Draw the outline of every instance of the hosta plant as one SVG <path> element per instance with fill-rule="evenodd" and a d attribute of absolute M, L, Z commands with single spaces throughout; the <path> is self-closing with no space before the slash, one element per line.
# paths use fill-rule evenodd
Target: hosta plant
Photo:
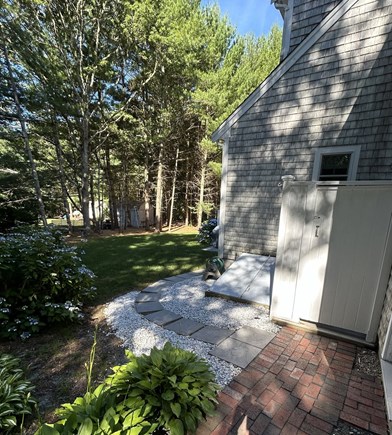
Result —
<path fill-rule="evenodd" d="M 61 418 L 58 422 L 41 426 L 36 435 L 72 435 L 76 434 L 93 435 L 137 435 L 152 434 L 161 429 L 169 429 L 171 435 L 182 435 L 195 432 L 200 420 L 213 412 L 217 401 L 216 397 L 219 386 L 214 383 L 214 376 L 205 362 L 191 352 L 175 348 L 167 342 L 162 350 L 153 348 L 150 355 L 135 356 L 127 351 L 128 363 L 114 368 L 113 373 L 93 392 L 78 398 L 71 404 L 65 404 L 55 412 Z"/>
<path fill-rule="evenodd" d="M 150 412 L 149 406 L 139 407 L 137 401 L 114 393 L 107 384 L 101 384 L 92 392 L 86 393 L 83 397 L 79 397 L 72 403 L 63 404 L 56 412 L 60 420 L 53 424 L 43 424 L 35 435 L 75 435 L 79 434 L 90 435 L 138 435 L 151 434 L 158 427 L 157 423 L 151 423 L 148 419 Z"/>
<path fill-rule="evenodd" d="M 19 337 L 25 339 L 45 325 L 55 322 L 76 321 L 82 316 L 81 310 L 83 302 L 91 298 L 94 294 L 93 280 L 95 276 L 91 271 L 84 267 L 76 249 L 65 244 L 61 232 L 54 230 L 32 229 L 23 230 L 0 235 L 0 337 L 11 338 Z"/>
<path fill-rule="evenodd" d="M 0 433 L 5 434 L 17 432 L 21 433 L 21 429 L 26 414 L 30 414 L 33 408 L 36 403 L 31 394 L 33 387 L 30 382 L 26 380 L 23 372 L 19 365 L 19 359 L 3 353 L 0 357 Z"/>
<path fill-rule="evenodd" d="M 117 394 L 126 395 L 140 405 L 151 407 L 150 413 L 152 421 L 158 422 L 159 426 L 169 429 L 172 435 L 183 434 L 195 431 L 200 420 L 213 412 L 217 401 L 216 397 L 219 386 L 214 381 L 214 376 L 206 362 L 193 353 L 188 351 L 176 348 L 167 342 L 161 351 L 154 347 L 150 354 L 136 357 L 131 353 L 126 353 L 130 363 L 113 369 L 114 373 L 109 379 L 112 388 Z"/>

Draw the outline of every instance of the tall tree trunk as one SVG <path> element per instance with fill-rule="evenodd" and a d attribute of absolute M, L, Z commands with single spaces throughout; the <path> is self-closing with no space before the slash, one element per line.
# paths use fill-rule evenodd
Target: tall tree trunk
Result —
<path fill-rule="evenodd" d="M 105 168 L 107 184 L 108 184 L 108 191 L 109 203 L 110 217 L 112 224 L 112 228 L 119 228 L 118 215 L 118 208 L 117 201 L 115 193 L 113 178 L 111 166 L 110 153 L 109 147 L 110 146 L 106 145 L 105 150 L 105 154 L 106 164 Z"/>
<path fill-rule="evenodd" d="M 151 225 L 150 216 L 150 202 L 151 184 L 149 180 L 148 162 L 146 160 L 146 163 L 144 171 L 144 200 L 145 222 L 145 230 L 149 230 Z"/>
<path fill-rule="evenodd" d="M 8 51 L 5 41 L 3 41 L 3 47 L 4 56 L 6 63 L 7 67 L 17 113 L 17 115 L 20 125 L 25 148 L 25 151 L 29 161 L 37 200 L 39 209 L 40 216 L 42 220 L 44 227 L 47 228 L 47 222 L 45 208 L 44 203 L 42 198 L 42 194 L 40 184 L 35 162 L 30 145 L 28 131 L 27 133 L 26 123 L 23 116 L 21 107 L 11 65 L 9 58 Z"/>
<path fill-rule="evenodd" d="M 198 228 L 200 228 L 202 223 L 203 207 L 204 198 L 205 180 L 207 157 L 208 156 L 207 151 L 204 151 L 202 163 L 202 165 L 200 177 L 200 187 L 199 200 L 197 218 L 197 224 Z"/>
<path fill-rule="evenodd" d="M 175 165 L 173 177 L 172 190 L 169 218 L 168 230 L 169 232 L 171 231 L 173 215 L 175 196 L 176 183 L 177 175 L 178 164 L 179 152 L 179 146 L 177 146 L 176 152 Z"/>
<path fill-rule="evenodd" d="M 94 188 L 93 177 L 91 173 L 90 178 L 90 191 L 91 201 L 92 219 L 94 228 L 97 230 L 99 229 L 97 225 L 97 222 L 95 208 L 95 199 Z"/>
<path fill-rule="evenodd" d="M 163 144 L 160 144 L 158 162 L 157 182 L 156 187 L 156 196 L 155 219 L 155 232 L 162 232 L 162 211 L 163 189 L 163 161 L 162 163 L 163 157 Z"/>
<path fill-rule="evenodd" d="M 189 226 L 190 222 L 189 215 L 190 211 L 189 194 L 189 185 L 190 181 L 189 166 L 189 158 L 187 155 L 186 160 L 186 171 L 185 178 L 186 176 L 185 185 L 185 196 L 184 200 L 185 214 L 185 218 L 184 222 L 185 226 Z M 187 147 L 189 150 L 189 143 L 188 141 L 188 147 Z"/>
<path fill-rule="evenodd" d="M 101 181 L 101 167 L 100 160 L 97 153 L 96 157 L 98 165 L 97 187 L 98 203 L 98 224 L 97 228 L 98 230 L 102 230 L 103 204 L 103 195 Z"/>
<path fill-rule="evenodd" d="M 127 225 L 127 207 L 125 194 L 126 186 L 126 177 L 125 172 L 124 172 L 120 188 L 120 199 L 119 216 L 120 214 L 119 224 L 120 232 L 122 232 L 126 229 Z"/>
<path fill-rule="evenodd" d="M 65 212 L 67 224 L 69 234 L 72 234 L 72 224 L 70 212 L 70 205 L 68 201 L 68 194 L 66 186 L 65 178 L 64 163 L 63 155 L 60 143 L 57 123 L 53 114 L 54 138 L 54 142 L 59 171 L 59 179 L 61 187 L 62 197 L 63 204 Z"/>
<path fill-rule="evenodd" d="M 90 212 L 89 208 L 90 198 L 89 186 L 90 180 L 89 153 L 89 129 L 88 110 L 86 107 L 83 114 L 82 125 L 82 150 L 81 154 L 82 170 L 82 175 L 81 204 L 83 220 L 84 227 L 87 234 L 91 231 L 90 221 Z"/>

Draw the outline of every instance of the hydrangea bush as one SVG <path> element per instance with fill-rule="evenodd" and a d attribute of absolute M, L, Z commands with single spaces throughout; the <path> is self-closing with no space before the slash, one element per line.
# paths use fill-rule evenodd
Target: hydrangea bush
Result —
<path fill-rule="evenodd" d="M 198 231 L 199 231 L 197 236 L 196 236 L 199 243 L 207 245 L 211 244 L 213 242 L 212 233 L 213 229 L 217 226 L 218 223 L 216 218 L 211 218 L 206 221 L 204 221 Z"/>
<path fill-rule="evenodd" d="M 68 321 L 76 321 L 82 317 L 82 304 L 94 296 L 96 290 L 93 286 L 94 274 L 82 264 L 82 260 L 78 255 L 75 247 L 67 246 L 60 231 L 56 230 L 30 229 L 24 229 L 20 231 L 7 234 L 0 234 L 0 337 L 11 338 L 19 337 L 25 339 L 50 323 Z"/>

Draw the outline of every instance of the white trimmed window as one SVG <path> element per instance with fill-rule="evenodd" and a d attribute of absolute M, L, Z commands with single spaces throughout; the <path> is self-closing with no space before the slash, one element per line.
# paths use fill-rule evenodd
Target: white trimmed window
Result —
<path fill-rule="evenodd" d="M 337 147 L 329 147 L 316 149 L 315 157 L 312 180 L 315 181 L 352 181 L 356 179 L 360 150 L 360 146 L 341 146 Z"/>

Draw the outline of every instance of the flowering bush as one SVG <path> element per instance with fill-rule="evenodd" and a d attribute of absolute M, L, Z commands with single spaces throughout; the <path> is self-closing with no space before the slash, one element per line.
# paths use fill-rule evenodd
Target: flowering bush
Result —
<path fill-rule="evenodd" d="M 30 230 L 0 235 L 0 337 L 14 338 L 18 336 L 25 339 L 45 325 L 55 322 L 79 320 L 82 316 L 81 310 L 83 302 L 93 297 L 96 291 L 93 285 L 94 274 L 84 266 L 74 247 L 67 246 L 63 240 L 61 232 L 57 230 Z"/>
<path fill-rule="evenodd" d="M 213 242 L 212 233 L 213 229 L 217 226 L 217 219 L 213 218 L 211 218 L 208 220 L 203 222 L 201 227 L 199 228 L 199 232 L 197 236 L 197 241 L 202 244 L 210 244 Z"/>

